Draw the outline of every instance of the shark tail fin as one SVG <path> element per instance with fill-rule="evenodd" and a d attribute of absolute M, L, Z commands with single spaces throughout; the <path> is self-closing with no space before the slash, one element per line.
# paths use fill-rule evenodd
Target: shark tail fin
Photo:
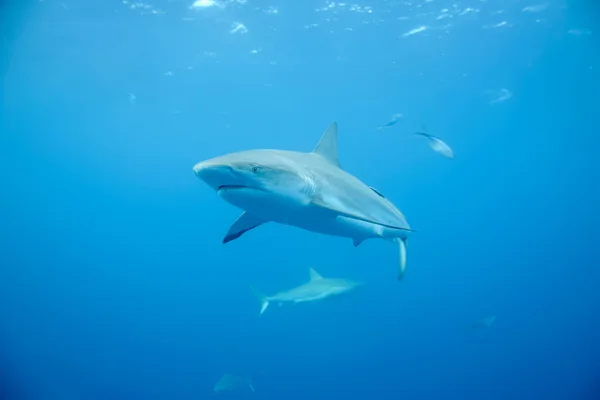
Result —
<path fill-rule="evenodd" d="M 262 315 L 265 311 L 269 305 L 269 301 L 268 297 L 265 296 L 254 288 L 253 286 L 250 286 L 250 288 L 258 299 L 261 301 L 261 307 L 260 314 L 258 315 Z"/>
<path fill-rule="evenodd" d="M 398 276 L 398 280 L 402 280 L 403 277 L 405 272 L 407 255 L 406 244 L 406 238 L 398 238 L 397 240 L 399 248 L 399 263 Z"/>

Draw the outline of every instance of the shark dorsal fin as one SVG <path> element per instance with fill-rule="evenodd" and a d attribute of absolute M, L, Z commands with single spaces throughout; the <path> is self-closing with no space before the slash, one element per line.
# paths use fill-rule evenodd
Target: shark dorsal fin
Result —
<path fill-rule="evenodd" d="M 314 280 L 323 279 L 323 277 L 317 272 L 312 268 L 309 268 L 310 279 L 311 281 Z"/>
<path fill-rule="evenodd" d="M 313 151 L 315 153 L 320 155 L 336 166 L 340 166 L 338 159 L 337 142 L 337 122 L 332 122 L 325 131 L 322 136 L 319 142 Z"/>

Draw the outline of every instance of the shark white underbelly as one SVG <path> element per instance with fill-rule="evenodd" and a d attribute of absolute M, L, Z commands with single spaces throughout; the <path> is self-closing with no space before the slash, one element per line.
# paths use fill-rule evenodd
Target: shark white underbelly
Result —
<path fill-rule="evenodd" d="M 288 196 L 283 196 L 256 189 L 244 188 L 223 189 L 218 192 L 223 199 L 263 221 L 268 221 L 296 227 L 309 231 L 334 236 L 351 238 L 355 242 L 361 242 L 366 239 L 373 238 L 393 239 L 399 237 L 406 237 L 409 232 L 405 229 L 395 229 L 378 224 L 340 215 L 339 211 L 313 205 L 313 200 L 309 195 L 298 196 L 292 199 Z"/>

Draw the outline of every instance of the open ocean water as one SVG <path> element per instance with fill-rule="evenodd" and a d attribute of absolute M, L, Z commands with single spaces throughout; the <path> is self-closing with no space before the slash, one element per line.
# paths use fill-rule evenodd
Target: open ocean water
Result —
<path fill-rule="evenodd" d="M 285 0 L 1 0 L 0 9 L 2 94 L 0 113 L 0 400 L 219 399 L 327 399 L 600 400 L 600 178 L 598 113 L 600 109 L 600 5 L 592 1 L 560 0 Z M 192 173 L 197 162 L 231 152 L 259 148 L 312 151 L 329 124 L 335 121 L 339 128 L 339 158 L 342 168 L 383 194 L 402 211 L 414 232 L 409 238 L 406 275 L 397 281 L 398 247 L 384 240 L 368 240 L 356 248 L 350 239 L 314 233 L 270 222 L 225 245 L 221 240 L 242 211 L 224 201 Z M 269 295 L 309 282 L 309 267 L 328 278 L 342 278 L 364 283 L 347 293 L 314 302 L 272 305 L 260 316 L 261 303 L 249 286 Z M 425 137 L 412 134 L 423 128 L 453 149 L 453 159 L 433 150 Z M 223 375 L 230 384 L 231 391 L 215 391 Z"/>

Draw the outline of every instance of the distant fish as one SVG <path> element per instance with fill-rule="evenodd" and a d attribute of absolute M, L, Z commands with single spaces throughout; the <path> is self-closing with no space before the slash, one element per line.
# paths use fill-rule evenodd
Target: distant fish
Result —
<path fill-rule="evenodd" d="M 425 133 L 425 126 L 423 126 L 422 130 L 414 133 L 414 134 L 423 136 L 428 139 L 429 146 L 435 151 L 448 158 L 454 158 L 454 154 L 452 149 L 444 142 L 439 138 L 435 136 Z"/>
<path fill-rule="evenodd" d="M 393 114 L 389 122 L 384 125 L 377 127 L 377 130 L 381 131 L 382 130 L 386 128 L 390 127 L 396 124 L 399 120 L 403 118 L 403 114 L 399 113 Z"/>
<path fill-rule="evenodd" d="M 214 392 L 218 393 L 232 391 L 236 391 L 241 389 L 248 388 L 253 392 L 256 392 L 252 384 L 252 380 L 249 378 L 245 378 L 237 376 L 227 373 L 226 372 L 220 380 L 215 384 L 214 388 Z"/>
<path fill-rule="evenodd" d="M 225 6 L 224 5 L 217 1 L 213 0 L 197 0 L 188 8 L 193 9 L 201 9 L 205 8 L 216 7 L 222 8 Z"/>
<path fill-rule="evenodd" d="M 508 100 L 512 97 L 512 93 L 507 89 L 506 88 L 502 88 L 502 89 L 496 91 L 492 91 L 490 90 L 486 92 L 493 97 L 490 101 L 490 104 L 496 104 L 504 102 Z"/>
<path fill-rule="evenodd" d="M 536 4 L 538 5 L 533 5 L 524 7 L 522 10 L 524 12 L 530 12 L 534 13 L 543 11 L 548 8 L 547 4 Z"/>
<path fill-rule="evenodd" d="M 496 316 L 488 316 L 473 324 L 472 327 L 473 329 L 482 328 L 489 328 L 494 322 L 496 318 Z"/>
<path fill-rule="evenodd" d="M 427 30 L 427 26 L 420 26 L 418 27 L 413 29 L 407 32 L 402 35 L 404 37 L 410 36 L 424 31 Z"/>

